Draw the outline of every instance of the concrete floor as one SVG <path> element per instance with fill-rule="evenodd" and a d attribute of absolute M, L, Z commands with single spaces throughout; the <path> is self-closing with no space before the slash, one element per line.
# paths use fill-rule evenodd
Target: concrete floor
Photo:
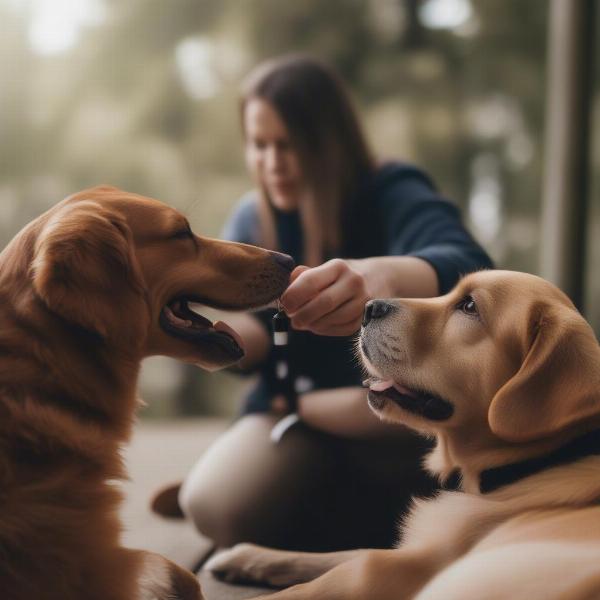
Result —
<path fill-rule="evenodd" d="M 180 481 L 202 453 L 228 426 L 228 421 L 223 419 L 205 418 L 159 422 L 143 420 L 136 425 L 131 444 L 123 451 L 130 478 L 122 487 L 125 497 L 121 512 L 124 527 L 123 544 L 128 547 L 155 551 L 189 569 L 195 569 L 214 551 L 212 542 L 198 533 L 189 523 L 181 520 L 164 519 L 150 512 L 149 503 L 156 490 L 169 483 Z M 216 580 L 210 573 L 200 572 L 205 600 L 241 600 L 273 591 L 249 587 L 227 585 Z"/>

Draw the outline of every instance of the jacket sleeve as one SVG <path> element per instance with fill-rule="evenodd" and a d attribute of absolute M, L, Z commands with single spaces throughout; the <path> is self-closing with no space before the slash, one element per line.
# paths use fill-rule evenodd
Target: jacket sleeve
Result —
<path fill-rule="evenodd" d="M 416 168 L 405 167 L 394 174 L 380 190 L 380 215 L 384 230 L 388 255 L 405 255 L 414 256 L 427 261 L 436 270 L 441 295 L 448 292 L 462 276 L 470 272 L 493 267 L 492 261 L 463 225 L 458 208 L 440 196 L 427 176 Z"/>
<path fill-rule="evenodd" d="M 251 191 L 242 197 L 232 209 L 226 222 L 221 231 L 220 237 L 225 240 L 256 245 L 259 243 L 260 236 L 256 194 Z"/>

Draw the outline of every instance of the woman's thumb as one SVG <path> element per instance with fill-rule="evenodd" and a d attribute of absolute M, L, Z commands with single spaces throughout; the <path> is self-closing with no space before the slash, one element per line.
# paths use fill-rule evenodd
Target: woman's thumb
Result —
<path fill-rule="evenodd" d="M 305 271 L 311 268 L 305 265 L 299 265 L 295 267 L 290 276 L 289 282 L 290 284 L 297 279 L 299 275 L 300 275 Z"/>

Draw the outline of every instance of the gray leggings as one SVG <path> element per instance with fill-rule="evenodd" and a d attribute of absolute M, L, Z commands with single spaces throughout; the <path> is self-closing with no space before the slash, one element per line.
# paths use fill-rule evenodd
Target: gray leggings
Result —
<path fill-rule="evenodd" d="M 430 448 L 428 441 L 399 426 L 397 435 L 375 440 L 349 440 L 318 432 L 302 424 L 294 426 L 276 446 L 269 441 L 269 433 L 275 421 L 271 415 L 255 414 L 243 417 L 209 448 L 193 468 L 181 488 L 179 502 L 186 516 L 193 521 L 200 532 L 212 539 L 220 546 L 229 546 L 242 541 L 289 549 L 324 551 L 361 547 L 388 547 L 397 541 L 397 520 L 409 506 L 411 496 L 431 495 L 437 487 L 421 468 L 423 454 Z"/>

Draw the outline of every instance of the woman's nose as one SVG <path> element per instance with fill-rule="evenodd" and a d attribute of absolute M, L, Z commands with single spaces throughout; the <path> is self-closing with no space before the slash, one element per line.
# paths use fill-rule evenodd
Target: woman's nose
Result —
<path fill-rule="evenodd" d="M 276 171 L 282 169 L 284 165 L 283 157 L 281 152 L 276 146 L 268 147 L 265 153 L 265 166 L 268 171 Z"/>

